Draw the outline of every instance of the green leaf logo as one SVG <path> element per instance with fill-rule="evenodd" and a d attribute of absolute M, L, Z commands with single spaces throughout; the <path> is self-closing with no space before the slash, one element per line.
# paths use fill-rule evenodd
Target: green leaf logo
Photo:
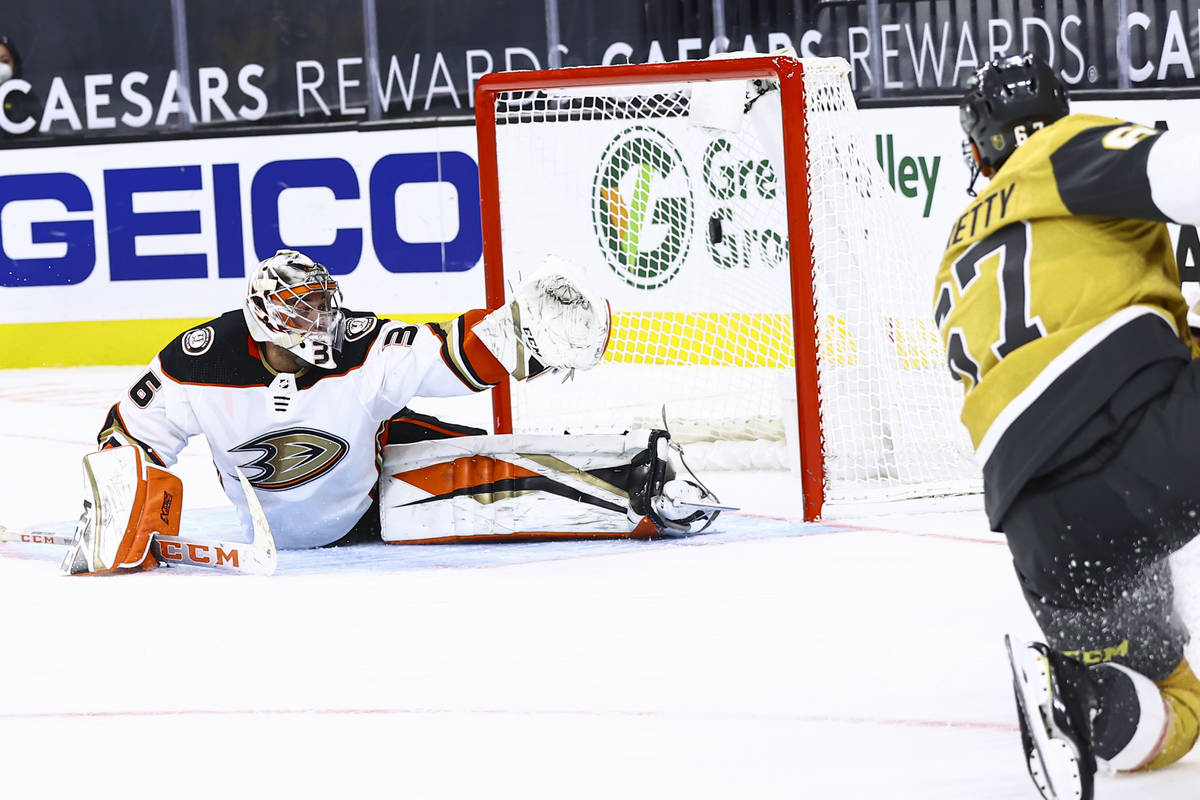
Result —
<path fill-rule="evenodd" d="M 689 176 L 679 150 L 659 131 L 642 126 L 632 126 L 619 134 L 606 148 L 597 168 L 593 189 L 593 221 L 599 243 L 610 267 L 630 285 L 642 289 L 654 289 L 666 284 L 677 274 L 687 254 L 694 225 L 694 204 Z"/>

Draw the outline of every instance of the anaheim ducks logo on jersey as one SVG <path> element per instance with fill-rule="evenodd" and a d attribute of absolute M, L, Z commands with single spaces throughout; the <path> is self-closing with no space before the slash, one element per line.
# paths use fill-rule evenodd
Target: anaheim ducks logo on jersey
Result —
<path fill-rule="evenodd" d="M 241 466 L 252 486 L 269 491 L 279 491 L 294 488 L 316 479 L 336 466 L 349 451 L 349 444 L 341 438 L 325 432 L 309 428 L 297 427 L 267 434 L 231 449 L 230 453 L 258 453 L 260 457 Z"/>
<path fill-rule="evenodd" d="M 182 336 L 182 349 L 187 355 L 194 356 L 204 355 L 210 348 L 214 339 L 214 331 L 212 326 L 206 326 L 188 331 Z"/>
<path fill-rule="evenodd" d="M 373 316 L 367 317 L 351 317 L 346 320 L 344 331 L 345 341 L 355 341 L 362 338 L 373 330 L 379 321 L 377 317 Z"/>

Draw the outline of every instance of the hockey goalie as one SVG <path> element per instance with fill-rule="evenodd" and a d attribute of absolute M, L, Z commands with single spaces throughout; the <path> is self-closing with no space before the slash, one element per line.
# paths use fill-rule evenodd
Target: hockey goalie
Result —
<path fill-rule="evenodd" d="M 441 397 L 484 391 L 511 376 L 520 380 L 593 368 L 605 353 L 612 318 L 608 303 L 565 262 L 552 258 L 502 308 L 469 311 L 445 323 L 413 325 L 343 308 L 340 289 L 326 267 L 293 250 L 281 250 L 252 269 L 242 306 L 182 334 L 162 349 L 109 413 L 98 440 L 102 452 L 85 458 L 85 509 L 62 569 L 72 575 L 151 567 L 159 563 L 150 540 L 178 534 L 182 483 L 169 471 L 192 436 L 205 435 L 223 487 L 248 532 L 258 506 L 280 549 L 309 548 L 383 540 L 398 543 L 491 539 L 681 534 L 702 530 L 722 508 L 696 477 L 677 475 L 681 460 L 666 431 L 628 431 L 609 435 L 499 436 L 412 412 L 406 406 L 413 397 Z M 164 513 L 165 492 L 171 495 L 171 513 Z M 113 448 L 123 455 L 98 457 Z"/>

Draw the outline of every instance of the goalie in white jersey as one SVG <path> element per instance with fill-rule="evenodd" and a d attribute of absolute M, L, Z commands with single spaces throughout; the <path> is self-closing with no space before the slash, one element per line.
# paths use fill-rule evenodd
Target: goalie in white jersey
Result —
<path fill-rule="evenodd" d="M 712 499 L 696 482 L 673 480 L 663 432 L 636 432 L 616 436 L 534 437 L 519 442 L 414 414 L 405 409 L 412 397 L 440 397 L 483 391 L 512 375 L 523 380 L 547 370 L 589 369 L 599 361 L 607 345 L 611 317 L 607 302 L 565 271 L 546 269 L 519 289 L 512 304 L 493 311 L 473 310 L 442 324 L 410 325 L 343 308 L 339 289 L 326 268 L 295 251 L 282 250 L 253 269 L 243 306 L 182 334 L 163 349 L 110 412 L 99 438 L 100 448 L 136 447 L 142 485 L 156 487 L 192 436 L 205 434 L 225 491 L 238 510 L 245 531 L 251 529 L 250 510 L 236 470 L 248 477 L 280 548 L 305 548 L 380 539 L 379 488 L 384 446 L 400 438 L 415 450 L 388 448 L 382 538 L 387 541 L 437 541 L 475 536 L 687 532 L 706 524 L 714 513 L 672 501 Z M 149 489 L 139 493 L 126 530 L 106 530 L 107 546 L 77 541 L 63 566 L 71 574 L 155 565 L 149 538 L 178 533 L 178 501 Z M 499 506 L 494 512 L 463 514 L 464 497 L 469 507 Z M 548 455 L 528 460 L 531 443 Z"/>

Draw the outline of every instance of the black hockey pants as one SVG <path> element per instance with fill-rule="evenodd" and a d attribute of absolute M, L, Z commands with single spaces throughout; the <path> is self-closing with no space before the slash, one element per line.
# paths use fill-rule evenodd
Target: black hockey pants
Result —
<path fill-rule="evenodd" d="M 484 435 L 487 430 L 445 421 L 435 417 L 417 413 L 405 407 L 388 421 L 385 433 L 386 444 L 401 444 L 463 436 Z M 381 527 L 378 492 L 374 489 L 371 493 L 371 505 L 348 533 L 338 540 L 324 547 L 334 547 L 379 542 L 381 537 Z"/>
<path fill-rule="evenodd" d="M 1050 645 L 1090 663 L 1113 659 L 1157 680 L 1169 674 L 1180 661 L 1189 633 L 1175 610 L 1171 571 L 1166 557 L 1200 533 L 1200 360 L 1182 362 L 1164 384 L 1165 391 L 1113 424 L 1111 432 L 1082 454 L 1045 470 L 1022 490 L 1002 521 L 1024 595 Z"/>

